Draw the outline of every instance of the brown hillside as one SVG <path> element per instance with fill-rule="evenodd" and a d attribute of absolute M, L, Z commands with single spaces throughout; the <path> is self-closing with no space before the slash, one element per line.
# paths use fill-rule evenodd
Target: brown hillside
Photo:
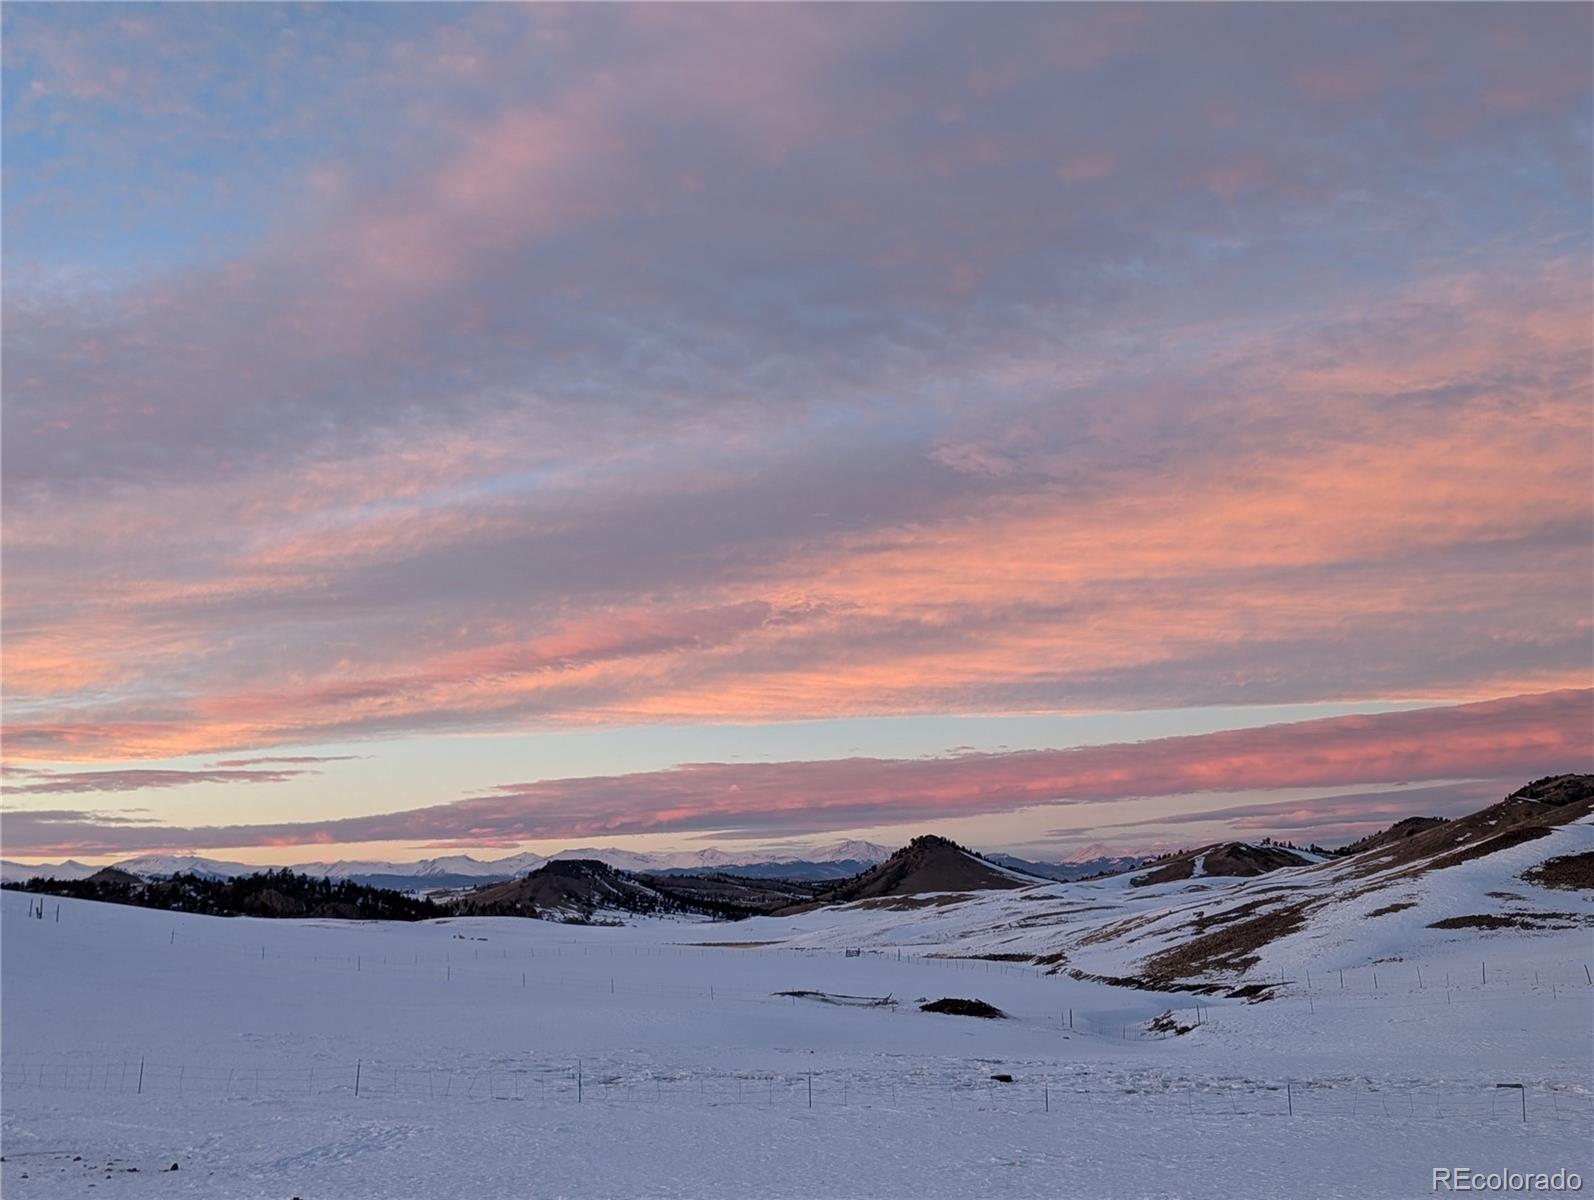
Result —
<path fill-rule="evenodd" d="M 1311 860 L 1282 847 L 1253 845 L 1246 843 L 1232 842 L 1215 844 L 1178 854 L 1154 864 L 1151 870 L 1130 880 L 1131 886 L 1143 886 L 1196 878 L 1195 869 L 1197 861 L 1201 862 L 1203 876 L 1233 877 L 1249 877 L 1264 874 L 1285 867 L 1307 865 Z"/>
<path fill-rule="evenodd" d="M 1410 817 L 1399 821 L 1385 829 L 1344 847 L 1340 853 L 1348 856 L 1401 841 L 1446 823 L 1444 818 L 1434 817 Z"/>
<path fill-rule="evenodd" d="M 1349 858 L 1357 875 L 1370 875 L 1408 864 L 1413 871 L 1445 869 L 1546 835 L 1553 829 L 1594 813 L 1594 774 L 1553 776 L 1537 780 L 1498 803 L 1463 818 L 1444 822 L 1394 842 L 1387 842 L 1362 851 Z"/>
<path fill-rule="evenodd" d="M 955 892 L 1022 888 L 1048 882 L 1038 878 L 1031 880 L 988 862 L 950 840 L 932 835 L 919 836 L 876 867 L 819 895 L 815 902 L 821 904 L 839 904 L 871 899 L 909 896 L 935 892 Z"/>
<path fill-rule="evenodd" d="M 634 878 L 597 860 L 553 860 L 520 878 L 474 889 L 455 900 L 454 908 L 460 915 L 546 917 L 589 921 L 599 910 L 612 909 L 636 912 L 668 911 L 675 907 L 673 902 Z"/>

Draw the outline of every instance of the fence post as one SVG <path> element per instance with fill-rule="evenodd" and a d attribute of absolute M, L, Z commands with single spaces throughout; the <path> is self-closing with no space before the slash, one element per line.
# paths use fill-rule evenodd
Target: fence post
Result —
<path fill-rule="evenodd" d="M 813 1073 L 810 1069 L 808 1073 L 807 1085 L 808 1085 L 808 1107 L 810 1110 L 813 1106 L 812 1084 L 813 1080 Z"/>
<path fill-rule="evenodd" d="M 144 1071 L 145 1060 L 141 1056 L 139 1067 L 137 1090 L 136 1094 L 141 1094 L 142 1090 L 142 1082 Z"/>
<path fill-rule="evenodd" d="M 1293 1116 L 1293 1101 L 1292 1084 L 1288 1080 L 1286 1084 L 1287 1095 L 1288 1115 Z"/>
<path fill-rule="evenodd" d="M 356 1098 L 360 1095 L 361 1072 L 361 1061 L 357 1059 L 355 1085 L 354 1094 Z"/>
<path fill-rule="evenodd" d="M 1049 1088 L 1047 1085 L 1043 1085 L 1043 1095 L 1044 1111 L 1049 1113 Z"/>

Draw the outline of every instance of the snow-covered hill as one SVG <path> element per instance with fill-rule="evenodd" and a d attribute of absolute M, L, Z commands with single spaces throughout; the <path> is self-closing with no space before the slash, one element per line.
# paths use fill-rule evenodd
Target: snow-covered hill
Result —
<path fill-rule="evenodd" d="M 1579 940 L 1584 952 L 1594 931 L 1594 779 L 1580 799 L 1559 805 L 1516 796 L 1486 810 L 1360 854 L 1232 878 L 1198 871 L 1199 851 L 1174 859 L 1188 870 L 1153 879 L 1154 871 L 1136 871 L 1096 880 L 1030 886 L 1018 891 L 951 891 L 932 906 L 905 910 L 855 903 L 838 914 L 812 914 L 758 936 L 792 947 L 912 948 L 916 952 L 1029 960 L 1049 970 L 1157 989 L 1226 990 L 1252 984 L 1274 990 L 1299 986 L 1309 969 L 1368 965 L 1380 960 L 1414 961 L 1464 944 L 1478 947 L 1558 935 Z M 1582 951 L 1568 955 L 1568 962 L 1588 959 Z"/>
<path fill-rule="evenodd" d="M 1259 879 L 1133 886 L 1123 879 L 1023 887 L 906 911 L 856 904 L 722 925 L 643 919 L 618 929 L 475 917 L 406 924 L 204 917 L 63 899 L 44 921 L 27 916 L 35 897 L 0 892 L 0 1138 L 0 1188 L 7 1197 L 213 1198 L 563 1195 L 574 1197 L 1042 1196 L 1263 1198 L 1293 1190 L 1339 1198 L 1429 1195 L 1434 1164 L 1571 1168 L 1589 1179 L 1594 988 L 1583 982 L 1587 929 L 1424 931 L 1429 915 L 1489 899 L 1530 862 L 1588 845 L 1586 824 L 1400 883 L 1425 889 L 1418 921 L 1349 920 L 1308 948 L 1313 982 L 1268 1002 L 1121 987 L 1027 963 L 935 956 L 1022 952 L 1115 918 L 1192 902 L 1254 902 L 1266 886 L 1310 877 L 1311 867 Z M 921 1000 L 977 997 L 1008 1015 L 993 1021 L 921 1013 Z M 1577 899 L 1512 883 L 1523 904 L 1571 910 Z M 825 996 L 891 998 L 884 1006 L 824 1003 Z M 1126 937 L 1107 954 L 1139 952 Z"/>
<path fill-rule="evenodd" d="M 178 874 L 191 874 L 212 878 L 227 878 L 255 873 L 265 868 L 248 864 L 188 855 L 144 855 L 120 861 L 112 865 L 122 871 L 147 878 L 163 878 Z"/>

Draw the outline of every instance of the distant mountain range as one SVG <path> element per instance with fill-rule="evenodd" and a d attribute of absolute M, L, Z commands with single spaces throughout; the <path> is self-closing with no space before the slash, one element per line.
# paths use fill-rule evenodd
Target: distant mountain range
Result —
<path fill-rule="evenodd" d="M 890 848 L 853 839 L 830 844 L 779 851 L 759 850 L 736 854 L 715 848 L 677 853 L 652 853 L 611 848 L 581 847 L 562 850 L 551 856 L 523 853 L 496 860 L 479 860 L 468 855 L 455 855 L 404 862 L 345 860 L 290 864 L 300 874 L 410 891 L 468 887 L 518 878 L 554 860 L 593 860 L 625 871 L 676 874 L 732 871 L 756 877 L 819 880 L 848 878 L 889 857 Z M 271 867 L 185 855 L 144 855 L 112 863 L 117 869 L 148 879 L 167 878 L 179 873 L 221 880 L 258 873 Z M 0 860 L 0 882 L 18 882 L 39 876 L 71 881 L 88 877 L 100 868 L 70 860 L 57 864 L 26 864 Z"/>
<path fill-rule="evenodd" d="M 594 860 L 622 870 L 660 875 L 724 872 L 759 879 L 821 882 L 847 880 L 887 860 L 893 851 L 888 847 L 866 841 L 845 840 L 829 844 L 735 853 L 715 848 L 674 853 L 633 851 L 614 848 L 581 847 L 562 850 L 550 856 L 523 853 L 496 860 L 481 860 L 461 854 L 403 862 L 371 860 L 318 861 L 291 865 L 294 871 L 307 875 L 405 891 L 425 891 L 471 887 L 518 878 L 555 860 Z M 244 876 L 270 869 L 266 866 L 184 855 L 144 855 L 113 863 L 117 869 L 151 880 L 181 874 L 220 879 Z M 1045 878 L 1067 880 L 1138 866 L 1143 859 L 1106 857 L 1071 863 L 1032 862 L 1009 855 L 992 854 L 988 861 Z M 20 882 L 37 876 L 68 880 L 85 879 L 101 868 L 70 860 L 57 864 L 24 864 L 0 859 L 0 882 Z"/>

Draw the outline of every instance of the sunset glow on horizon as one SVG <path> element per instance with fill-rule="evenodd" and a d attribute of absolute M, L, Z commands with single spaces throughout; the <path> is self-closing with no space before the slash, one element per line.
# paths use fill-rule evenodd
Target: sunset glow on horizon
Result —
<path fill-rule="evenodd" d="M 1591 10 L 1584 5 L 1354 6 L 65 6 L 19 3 L 4 10 L 3 847 L 6 858 L 109 860 L 162 851 L 272 862 L 609 845 L 669 848 L 946 834 L 1039 858 L 1167 848 L 1228 835 L 1345 842 L 1415 812 L 1454 816 L 1541 775 L 1594 768 L 1594 295 L 1590 267 Z"/>

